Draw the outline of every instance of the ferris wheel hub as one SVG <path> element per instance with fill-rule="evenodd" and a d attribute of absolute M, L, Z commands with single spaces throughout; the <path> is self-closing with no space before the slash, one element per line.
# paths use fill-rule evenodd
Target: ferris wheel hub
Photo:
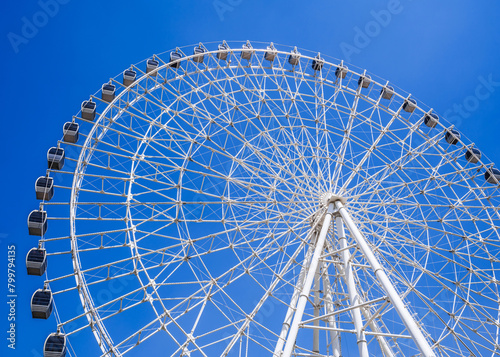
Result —
<path fill-rule="evenodd" d="M 339 201 L 343 204 L 346 204 L 347 200 L 345 197 L 337 195 L 333 193 L 325 193 L 321 196 L 320 203 L 322 207 L 327 207 L 331 203 L 336 203 L 334 202 Z"/>

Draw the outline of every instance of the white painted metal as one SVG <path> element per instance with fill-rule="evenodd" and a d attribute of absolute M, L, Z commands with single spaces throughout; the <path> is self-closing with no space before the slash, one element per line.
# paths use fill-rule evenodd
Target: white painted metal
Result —
<path fill-rule="evenodd" d="M 366 240 L 352 219 L 344 206 L 340 201 L 336 201 L 335 205 L 339 212 L 343 220 L 356 241 L 365 258 L 371 266 L 380 284 L 387 294 L 390 300 L 404 324 L 408 330 L 418 348 L 424 357 L 434 357 L 436 356 L 420 329 L 411 315 L 408 311 L 405 305 L 389 279 L 383 268 L 378 261 Z"/>
<path fill-rule="evenodd" d="M 332 288 L 328 274 L 327 264 L 323 262 L 323 272 L 322 277 L 324 293 L 325 307 L 326 314 L 333 314 L 335 310 L 334 303 L 332 297 L 333 293 Z M 341 357 L 341 349 L 340 332 L 331 329 L 330 334 L 332 353 L 332 357 Z M 328 326 L 333 329 L 337 329 L 337 324 L 333 315 L 327 316 Z"/>
<path fill-rule="evenodd" d="M 314 316 L 319 318 L 320 314 L 320 266 L 319 263 L 315 273 L 314 284 Z M 319 354 L 320 350 L 319 329 L 313 330 L 313 353 Z M 318 327 L 320 322 L 319 319 L 314 321 L 314 325 Z"/>
<path fill-rule="evenodd" d="M 354 279 L 354 275 L 351 264 L 351 256 L 348 249 L 345 249 L 348 245 L 346 240 L 342 218 L 338 215 L 335 219 L 337 237 L 341 249 L 343 249 L 342 253 L 342 257 L 344 272 L 344 277 L 347 287 L 351 306 L 356 306 L 362 303 L 361 299 L 356 288 L 356 284 Z M 359 352 L 360 357 L 369 357 L 366 337 L 363 329 L 363 325 L 360 308 L 354 308 L 351 312 L 356 332 Z"/>
<path fill-rule="evenodd" d="M 284 349 L 282 357 L 290 357 L 293 351 L 299 328 L 307 301 L 316 272 L 319 265 L 320 256 L 322 255 L 324 246 L 328 232 L 330 228 L 334 209 L 334 204 L 330 203 L 322 224 L 321 230 L 317 239 L 315 248 L 302 290 L 297 304 L 297 308 L 294 315 L 291 326 Z"/>
<path fill-rule="evenodd" d="M 375 320 L 375 319 L 385 306 L 387 302 L 384 302 L 379 309 L 375 314 L 371 314 L 368 308 L 361 308 L 361 311 L 367 321 L 363 327 L 364 331 L 368 325 L 370 328 L 376 335 L 377 340 L 383 352 L 385 357 L 392 357 L 395 355 L 388 343 L 386 338 L 380 330 L 380 328 Z"/>
<path fill-rule="evenodd" d="M 380 346 L 383 352 L 385 357 L 393 357 L 394 353 L 391 348 L 387 342 L 386 338 L 381 334 L 380 329 L 375 319 L 382 310 L 381 307 L 375 314 L 371 314 L 369 309 L 370 305 L 377 303 L 373 301 L 366 304 L 361 297 L 360 293 L 356 291 L 356 295 L 360 297 L 360 309 L 366 321 L 366 322 L 362 329 L 364 331 L 368 325 L 372 331 L 379 334 L 375 335 Z M 351 245 L 340 249 L 334 252 L 329 246 L 327 246 L 328 256 L 332 256 L 334 254 L 341 254 L 343 251 L 351 249 L 355 247 L 355 245 Z M 334 264 L 339 273 L 343 276 L 345 276 L 344 270 L 343 266 L 339 264 Z M 332 319 L 335 312 L 332 310 L 327 312 L 326 318 Z M 387 300 L 382 306 L 386 306 Z M 336 331 L 331 331 L 332 334 Z M 335 328 L 335 326 L 329 326 Z M 333 341 L 333 335 L 332 338 Z"/>
<path fill-rule="evenodd" d="M 240 328 L 237 334 L 234 335 L 232 340 L 229 342 L 222 355 L 225 356 L 229 353 L 231 349 L 235 344 L 238 337 L 243 335 L 244 331 L 246 330 L 248 331 L 250 323 L 269 296 L 269 294 L 276 286 L 280 280 L 279 276 L 290 267 L 300 252 L 303 248 L 303 243 L 297 248 L 292 257 L 286 264 L 283 270 L 273 282 L 268 290 L 264 296 L 259 302 L 255 308 L 245 322 Z M 306 237 L 307 240 L 310 236 L 312 241 L 315 239 L 315 231 L 312 229 Z M 312 243 L 307 251 L 314 251 L 314 246 Z M 287 330 L 290 326 L 284 324 L 283 328 Z M 289 308 L 293 313 L 293 309 L 290 304 Z M 300 293 L 301 290 L 295 289 Z M 307 271 L 307 268 L 302 270 Z M 282 340 L 280 339 L 278 342 Z"/>
<path fill-rule="evenodd" d="M 283 350 L 283 347 L 286 341 L 286 337 L 289 330 L 300 293 L 302 291 L 305 278 L 308 271 L 315 248 L 315 244 L 317 236 L 316 230 L 316 226 L 312 229 L 311 236 L 311 241 L 298 278 L 297 283 L 295 286 L 291 301 L 288 307 L 279 337 L 274 351 L 273 356 L 277 357 L 280 356 Z"/>

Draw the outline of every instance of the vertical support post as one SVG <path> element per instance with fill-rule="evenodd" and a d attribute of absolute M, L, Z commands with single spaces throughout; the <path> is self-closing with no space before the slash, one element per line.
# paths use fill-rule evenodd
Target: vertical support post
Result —
<path fill-rule="evenodd" d="M 311 244 L 306 254 L 304 261 L 303 266 L 299 274 L 299 277 L 289 306 L 288 307 L 277 344 L 276 345 L 273 357 L 279 357 L 283 351 L 283 347 L 286 341 L 286 337 L 291 324 L 292 319 L 299 296 L 302 289 L 305 278 L 308 271 L 312 256 L 313 256 L 315 244 L 317 237 L 317 235 L 314 231 L 311 235 Z"/>
<path fill-rule="evenodd" d="M 370 311 L 366 308 L 361 308 L 361 312 L 367 321 L 365 325 L 368 323 L 368 325 L 372 331 L 380 333 L 381 331 L 378 325 Z M 377 340 L 385 357 L 394 357 L 394 353 L 391 348 L 388 344 L 384 336 L 380 335 L 376 335 Z M 342 274 L 344 274 L 344 268 L 336 264 L 338 271 Z M 331 253 L 332 250 L 330 246 L 327 245 L 326 250 Z M 332 310 L 327 310 L 327 315 L 334 312 L 333 307 Z M 333 357 L 341 357 L 340 354 L 336 356 L 334 352 Z M 323 278 L 325 284 L 327 284 L 325 278 Z M 361 304 L 365 302 L 361 300 Z M 339 345 L 339 352 L 340 350 L 340 343 Z M 333 318 L 330 315 L 329 318 Z M 335 326 L 329 326 L 335 328 Z M 357 292 L 358 296 L 360 294 Z M 325 277 L 328 279 L 328 276 Z M 332 338 L 333 341 L 333 335 Z"/>
<path fill-rule="evenodd" d="M 423 357 L 437 357 L 434 353 L 416 322 L 406 308 L 401 298 L 395 289 L 382 266 L 378 261 L 363 235 L 359 230 L 340 200 L 337 200 L 335 204 L 342 218 L 362 252 L 365 258 L 373 270 L 376 277 L 389 298 L 391 302 L 421 353 Z"/>
<path fill-rule="evenodd" d="M 314 317 L 319 317 L 320 311 L 320 267 L 319 264 L 316 270 L 314 281 Z M 313 330 L 313 353 L 319 354 L 319 332 L 321 331 L 317 328 Z M 320 323 L 319 319 L 314 321 L 314 326 L 319 328 L 319 323 Z"/>
<path fill-rule="evenodd" d="M 323 283 L 324 294 L 326 313 L 329 314 L 334 314 L 334 308 L 333 304 L 331 286 L 328 274 L 327 268 L 327 264 L 325 262 L 323 265 L 323 273 L 322 277 Z M 329 327 L 333 329 L 330 331 L 330 335 L 332 347 L 332 357 L 341 357 L 340 335 L 339 331 L 336 331 L 337 327 L 336 322 L 334 316 L 329 316 L 328 321 Z"/>
<path fill-rule="evenodd" d="M 334 207 L 334 203 L 329 203 L 327 212 L 324 219 L 321 231 L 317 239 L 313 256 L 307 274 L 305 282 L 298 301 L 297 306 L 289 333 L 287 339 L 282 357 L 290 357 L 294 349 L 295 344 L 299 328 L 299 325 L 301 321 L 315 275 L 318 267 L 321 254 L 322 254 L 326 239 L 327 234 L 331 224 Z"/>
<path fill-rule="evenodd" d="M 347 243 L 342 218 L 339 216 L 336 217 L 336 224 L 337 236 L 341 249 L 343 249 L 342 253 L 342 257 L 344 268 L 344 276 L 347 287 L 350 303 L 352 307 L 360 304 L 361 300 L 357 292 L 354 276 L 350 259 L 350 254 L 347 248 Z M 369 357 L 366 337 L 363 329 L 363 325 L 360 308 L 354 308 L 351 312 L 356 332 L 358 348 L 360 357 Z"/>

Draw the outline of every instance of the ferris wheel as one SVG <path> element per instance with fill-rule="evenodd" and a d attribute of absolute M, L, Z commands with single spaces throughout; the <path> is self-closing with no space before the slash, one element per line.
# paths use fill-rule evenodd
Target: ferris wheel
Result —
<path fill-rule="evenodd" d="M 74 347 L 78 339 L 93 333 L 97 355 L 106 356 L 235 356 L 500 356 L 500 297 L 498 272 L 500 268 L 500 171 L 461 133 L 407 93 L 365 71 L 302 49 L 263 43 L 221 43 L 192 46 L 157 55 L 127 69 L 82 103 L 80 112 L 63 126 L 63 139 L 47 151 L 48 171 L 34 185 L 41 205 L 28 216 L 29 234 L 41 237 L 26 259 L 28 275 L 46 275 L 32 299 L 32 317 L 46 319 L 55 314 L 58 328 L 45 341 L 44 356 L 93 355 L 90 344 L 84 351 Z"/>

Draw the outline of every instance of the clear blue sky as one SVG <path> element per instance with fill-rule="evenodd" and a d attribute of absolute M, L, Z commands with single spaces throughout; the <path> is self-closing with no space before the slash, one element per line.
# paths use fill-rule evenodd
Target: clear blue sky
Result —
<path fill-rule="evenodd" d="M 447 0 L 438 1 L 426 0 L 360 0 L 356 1 L 316 0 L 303 1 L 293 0 L 199 0 L 97 1 L 59 0 L 57 7 L 48 5 L 53 0 L 4 0 L 0 24 L 0 49 L 3 73 L 0 103 L 2 107 L 1 152 L 2 167 L 1 184 L 3 201 L 0 220 L 1 287 L 0 331 L 7 331 L 6 288 L 7 245 L 15 244 L 17 252 L 17 348 L 15 352 L 6 348 L 6 333 L 1 332 L 0 354 L 11 356 L 37 356 L 33 349 L 40 352 L 46 335 L 55 329 L 55 321 L 32 321 L 29 308 L 30 295 L 41 284 L 38 279 L 26 275 L 24 261 L 27 251 L 36 244 L 36 239 L 27 235 L 26 215 L 39 204 L 35 199 L 34 180 L 46 170 L 46 150 L 60 139 L 62 125 L 78 112 L 81 101 L 99 89 L 102 84 L 132 64 L 150 56 L 180 46 L 222 40 L 251 40 L 294 45 L 346 60 L 392 82 L 449 119 L 494 162 L 500 167 L 500 122 L 497 108 L 500 104 L 500 29 L 500 3 L 493 0 L 471 2 Z"/>

